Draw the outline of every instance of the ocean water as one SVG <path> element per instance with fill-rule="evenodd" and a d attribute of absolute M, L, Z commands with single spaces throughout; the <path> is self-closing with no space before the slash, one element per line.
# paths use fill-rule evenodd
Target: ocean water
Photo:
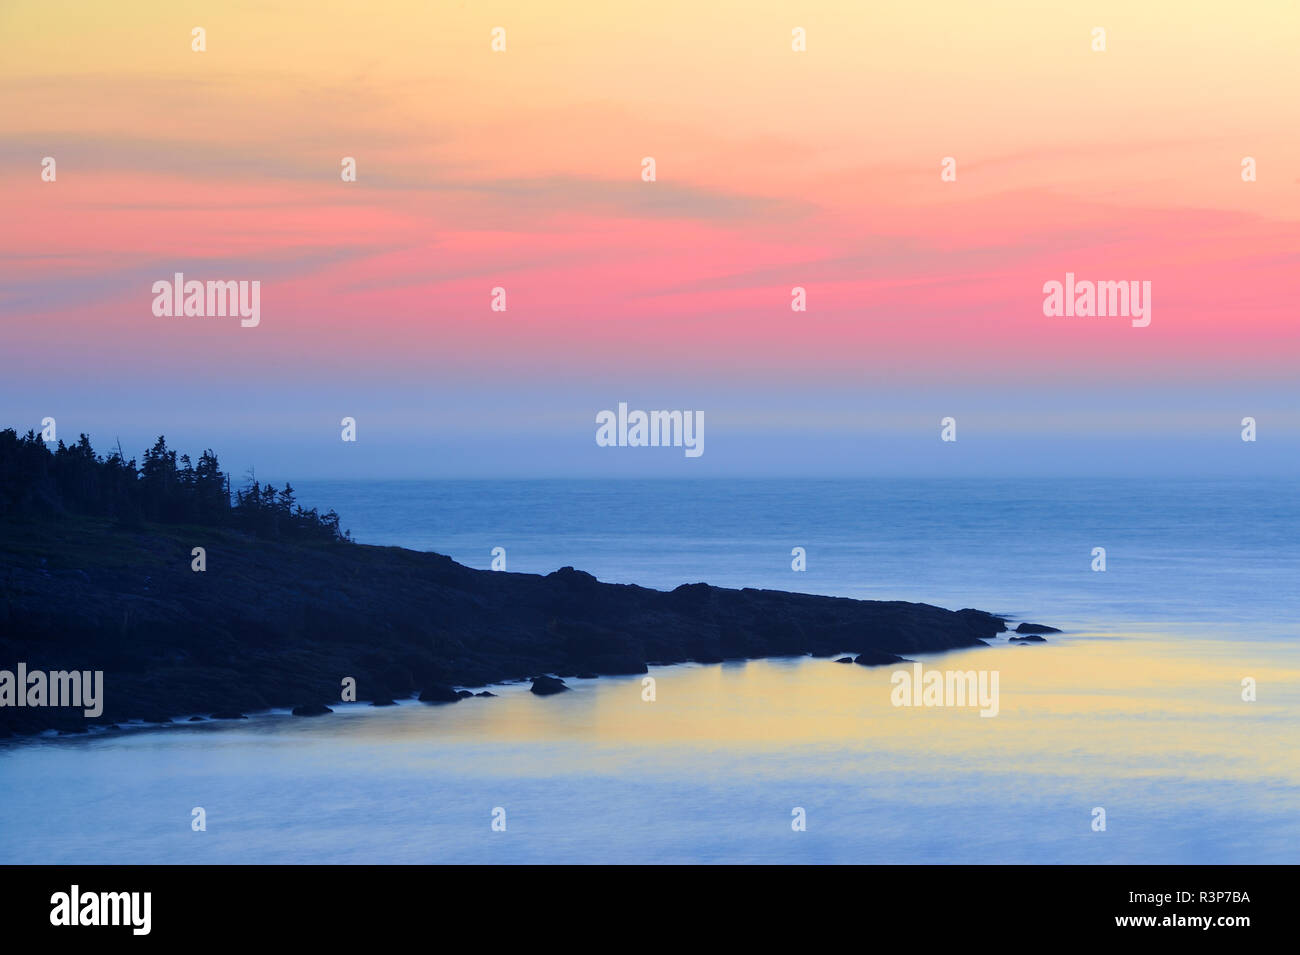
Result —
<path fill-rule="evenodd" d="M 339 705 L 332 716 L 305 721 L 277 711 L 237 723 L 206 723 L 0 744 L 0 862 L 894 862 L 1300 862 L 1300 606 L 1300 531 L 1295 482 L 1028 481 L 632 481 L 300 483 L 301 501 L 337 509 L 359 541 L 437 550 L 473 567 L 489 567 L 493 547 L 504 547 L 510 571 L 546 573 L 569 563 L 605 580 L 668 588 L 691 581 L 975 607 L 1064 628 L 1040 646 L 1008 644 L 917 658 L 924 667 L 997 673 L 998 715 L 982 718 L 977 708 L 894 706 L 889 668 L 865 668 L 803 658 L 657 668 L 652 703 L 640 677 L 570 680 L 572 692 L 538 699 L 519 684 L 492 688 L 499 696 L 444 706 Z M 806 548 L 807 571 L 791 570 L 793 547 Z M 1095 547 L 1106 548 L 1106 572 L 1091 570 Z M 206 811 L 207 831 L 191 830 L 193 808 Z M 1254 681 L 1257 699 L 1243 701 L 1242 680 Z"/>
<path fill-rule="evenodd" d="M 956 608 L 973 607 L 1070 628 L 1179 623 L 1224 625 L 1234 635 L 1300 633 L 1300 481 L 1168 481 L 1160 483 L 1093 480 L 666 481 L 625 481 L 302 483 L 299 498 L 337 509 L 357 540 L 441 552 L 469 566 L 488 569 L 493 547 L 505 547 L 508 571 L 544 574 L 569 564 L 607 581 L 669 589 L 696 580 L 731 587 L 759 587 L 869 599 L 905 599 Z M 792 571 L 792 548 L 806 548 L 807 571 Z M 1106 548 L 1106 572 L 1091 570 L 1096 547 Z"/>

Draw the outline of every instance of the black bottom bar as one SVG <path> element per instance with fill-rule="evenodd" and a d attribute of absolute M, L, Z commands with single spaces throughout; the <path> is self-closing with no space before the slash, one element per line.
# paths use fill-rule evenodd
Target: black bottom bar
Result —
<path fill-rule="evenodd" d="M 484 942 L 503 931 L 579 936 L 597 944 L 599 931 L 696 933 L 688 927 L 710 912 L 710 933 L 764 937 L 780 920 L 796 931 L 854 922 L 867 933 L 877 926 L 914 927 L 927 942 L 1135 936 L 1148 941 L 1201 937 L 1229 944 L 1259 930 L 1282 931 L 1291 917 L 1282 911 L 1295 871 L 1285 867 L 1115 867 L 858 867 L 856 871 L 814 871 L 814 867 L 729 868 L 725 874 L 688 867 L 665 871 L 632 866 L 601 873 L 594 867 L 557 867 L 541 873 L 525 867 L 465 867 L 432 872 L 426 867 L 330 866 L 302 867 L 49 867 L 7 867 L 1 912 L 7 941 L 35 935 L 50 939 L 75 933 L 80 943 L 103 939 L 222 942 L 279 937 L 334 946 L 352 941 L 373 945 L 379 939 L 470 931 Z"/>

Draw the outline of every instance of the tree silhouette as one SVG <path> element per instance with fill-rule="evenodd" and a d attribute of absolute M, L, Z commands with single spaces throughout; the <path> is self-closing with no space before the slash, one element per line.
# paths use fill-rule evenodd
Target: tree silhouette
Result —
<path fill-rule="evenodd" d="M 161 434 L 153 447 L 144 453 L 141 464 L 126 459 L 119 444 L 108 456 L 97 455 L 84 432 L 72 447 L 60 441 L 54 451 L 32 430 L 21 436 L 12 428 L 0 431 L 0 510 L 43 521 L 67 513 L 111 519 L 130 526 L 145 521 L 229 527 L 267 537 L 330 542 L 351 540 L 349 533 L 340 530 L 338 515 L 333 510 L 321 516 L 315 508 L 306 510 L 296 503 L 296 493 L 289 483 L 279 492 L 270 483 L 262 487 L 251 470 L 247 484 L 231 498 L 229 476 L 222 471 L 216 453 L 207 448 L 194 465 L 188 455 L 177 456 Z"/>

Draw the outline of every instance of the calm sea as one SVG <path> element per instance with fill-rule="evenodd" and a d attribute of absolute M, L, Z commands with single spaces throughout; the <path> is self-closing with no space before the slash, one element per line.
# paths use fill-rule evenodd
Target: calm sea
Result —
<path fill-rule="evenodd" d="M 308 721 L 273 712 L 238 724 L 211 723 L 0 745 L 0 862 L 717 862 L 1300 862 L 1300 644 L 1300 517 L 1296 482 L 1184 481 L 664 481 L 300 483 L 300 501 L 337 509 L 357 540 L 439 551 L 480 569 L 503 547 L 509 571 L 544 574 L 568 563 L 605 580 L 668 588 L 690 581 L 975 607 L 1061 627 L 1067 633 L 1031 648 L 1007 644 L 920 659 L 927 666 L 998 671 L 999 715 L 982 719 L 976 709 L 894 707 L 888 671 L 808 659 L 655 669 L 655 700 L 646 702 L 641 677 L 575 681 L 573 692 L 539 699 L 519 685 L 494 688 L 499 697 L 439 707 L 339 705 L 335 715 Z M 193 808 L 206 810 L 207 831 L 191 830 Z M 795 547 L 805 548 L 807 571 L 790 568 Z M 1242 680 L 1254 681 L 1257 700 L 1242 700 Z M 1105 572 L 1094 571 L 1095 548 L 1105 548 Z M 801 809 L 806 831 L 791 828 Z"/>

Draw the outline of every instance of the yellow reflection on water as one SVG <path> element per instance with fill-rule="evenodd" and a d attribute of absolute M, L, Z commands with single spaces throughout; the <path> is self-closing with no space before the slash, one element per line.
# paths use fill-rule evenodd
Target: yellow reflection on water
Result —
<path fill-rule="evenodd" d="M 1300 761 L 1294 745 L 1300 726 L 1300 653 L 1284 643 L 1136 635 L 1053 637 L 1048 643 L 1023 646 L 999 639 L 993 647 L 915 657 L 927 669 L 998 672 L 998 715 L 981 718 L 979 708 L 897 707 L 891 703 L 891 666 L 871 668 L 807 658 L 652 669 L 655 702 L 643 701 L 643 676 L 568 681 L 573 691 L 541 699 L 521 685 L 493 688 L 500 696 L 438 707 L 406 705 L 386 718 L 347 720 L 347 730 L 377 744 L 471 745 L 477 743 L 567 743 L 564 771 L 598 770 L 606 759 L 639 756 L 679 767 L 706 759 L 708 751 L 751 752 L 756 775 L 781 751 L 825 751 L 842 760 L 846 770 L 891 765 L 933 769 L 1009 771 L 1100 778 L 1167 776 L 1300 786 Z M 1242 701 L 1242 679 L 1256 680 L 1258 700 Z"/>

